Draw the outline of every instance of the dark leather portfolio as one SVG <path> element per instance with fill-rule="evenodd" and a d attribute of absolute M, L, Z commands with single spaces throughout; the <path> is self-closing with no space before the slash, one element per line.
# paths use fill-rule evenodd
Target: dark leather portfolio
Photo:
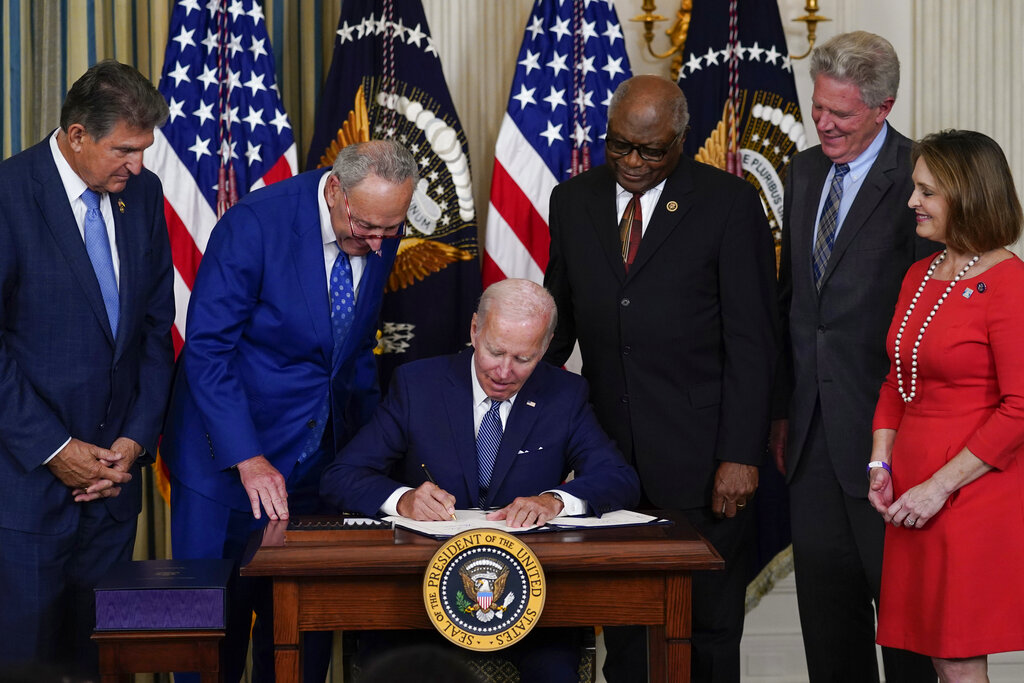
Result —
<path fill-rule="evenodd" d="M 233 573 L 233 561 L 218 559 L 195 560 L 150 560 L 119 563 L 95 588 L 96 606 L 96 630 L 159 630 L 224 629 L 227 617 L 227 587 Z"/>

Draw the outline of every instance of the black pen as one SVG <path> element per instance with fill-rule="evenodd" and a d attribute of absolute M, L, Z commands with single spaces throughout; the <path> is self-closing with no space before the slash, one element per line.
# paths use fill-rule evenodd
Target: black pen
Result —
<path fill-rule="evenodd" d="M 428 481 L 436 486 L 438 486 L 436 481 L 427 467 L 425 463 L 421 463 L 421 466 Z M 457 521 L 457 518 L 453 511 L 451 514 L 451 518 L 453 521 Z"/>

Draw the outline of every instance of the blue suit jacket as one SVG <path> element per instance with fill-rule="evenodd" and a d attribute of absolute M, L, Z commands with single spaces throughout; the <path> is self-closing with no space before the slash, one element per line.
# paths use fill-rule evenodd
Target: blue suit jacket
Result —
<path fill-rule="evenodd" d="M 186 329 L 186 341 L 170 409 L 162 453 L 176 478 L 191 489 L 240 511 L 251 507 L 233 465 L 262 453 L 287 479 L 293 469 L 325 393 L 331 391 L 335 443 L 342 444 L 369 419 L 379 399 L 374 352 L 383 289 L 397 250 L 397 240 L 385 240 L 382 258 L 370 253 L 360 282 L 355 317 L 336 362 L 332 365 L 333 343 L 317 195 L 318 182 L 326 170 L 305 173 L 249 194 L 223 216 L 212 233 L 191 293 Z"/>
<path fill-rule="evenodd" d="M 417 486 L 426 480 L 421 464 L 428 466 L 438 485 L 456 497 L 457 508 L 476 507 L 478 495 L 478 471 L 473 419 L 471 348 L 459 354 L 412 362 L 395 371 L 389 393 L 369 424 L 354 437 L 323 474 L 320 495 L 336 507 L 366 515 L 377 514 L 381 505 L 400 485 Z M 640 494 L 638 477 L 600 427 L 588 402 L 587 382 L 580 377 L 541 362 L 519 392 L 507 421 L 489 487 L 487 506 L 502 507 L 518 496 L 531 496 L 556 487 L 586 501 L 593 512 L 600 513 L 635 505 Z M 561 484 L 569 471 L 575 471 L 574 480 Z"/>
<path fill-rule="evenodd" d="M 120 267 L 120 319 L 117 339 L 113 339 L 99 286 L 49 147 L 49 138 L 0 164 L 0 397 L 0 527 L 32 532 L 57 533 L 77 524 L 80 506 L 72 501 L 69 489 L 41 464 L 71 436 L 106 448 L 120 436 L 130 437 L 154 454 L 167 400 L 174 362 L 170 331 L 174 316 L 172 267 L 160 181 L 146 169 L 130 179 L 124 191 L 111 197 Z M 132 481 L 122 487 L 121 495 L 103 502 L 115 519 L 126 520 L 138 514 L 141 506 L 141 479 L 136 465 Z"/>

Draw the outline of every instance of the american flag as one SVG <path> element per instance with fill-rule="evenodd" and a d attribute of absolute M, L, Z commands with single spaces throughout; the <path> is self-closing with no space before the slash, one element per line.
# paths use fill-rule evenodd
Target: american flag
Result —
<path fill-rule="evenodd" d="M 556 0 L 536 0 L 524 34 L 508 106 L 497 139 L 483 262 L 483 286 L 508 277 L 524 277 L 540 283 L 547 264 L 549 244 L 548 209 L 549 195 L 556 184 L 594 165 L 604 163 L 603 141 L 607 125 L 607 107 L 617 85 L 632 76 L 621 28 L 611 0 L 564 1 Z"/>
<path fill-rule="evenodd" d="M 174 265 L 176 317 L 174 333 L 175 348 L 179 351 L 184 338 L 188 299 L 200 260 L 218 217 L 246 193 L 295 174 L 297 167 L 296 146 L 275 81 L 275 66 L 262 8 L 258 0 L 210 0 L 201 5 L 198 0 L 179 0 L 175 4 L 159 89 L 169 103 L 170 115 L 166 124 L 155 132 L 154 144 L 145 152 L 145 165 L 161 178 Z"/>

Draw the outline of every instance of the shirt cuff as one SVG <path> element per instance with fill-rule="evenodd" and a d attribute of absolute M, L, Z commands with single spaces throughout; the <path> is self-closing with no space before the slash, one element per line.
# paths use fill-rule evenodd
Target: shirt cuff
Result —
<path fill-rule="evenodd" d="M 587 513 L 587 507 L 584 501 L 562 490 L 554 489 L 550 489 L 541 493 L 557 493 L 562 500 L 563 504 L 563 509 L 558 516 L 568 516 L 581 515 Z"/>
<path fill-rule="evenodd" d="M 70 443 L 72 437 L 68 437 L 68 439 L 57 449 L 47 458 L 43 461 L 42 465 L 47 465 L 54 457 Z"/>
<path fill-rule="evenodd" d="M 397 507 L 399 500 L 404 493 L 408 491 L 413 490 L 412 487 L 399 487 L 387 498 L 381 506 L 380 509 L 381 514 L 385 516 L 398 516 L 399 514 Z"/>

